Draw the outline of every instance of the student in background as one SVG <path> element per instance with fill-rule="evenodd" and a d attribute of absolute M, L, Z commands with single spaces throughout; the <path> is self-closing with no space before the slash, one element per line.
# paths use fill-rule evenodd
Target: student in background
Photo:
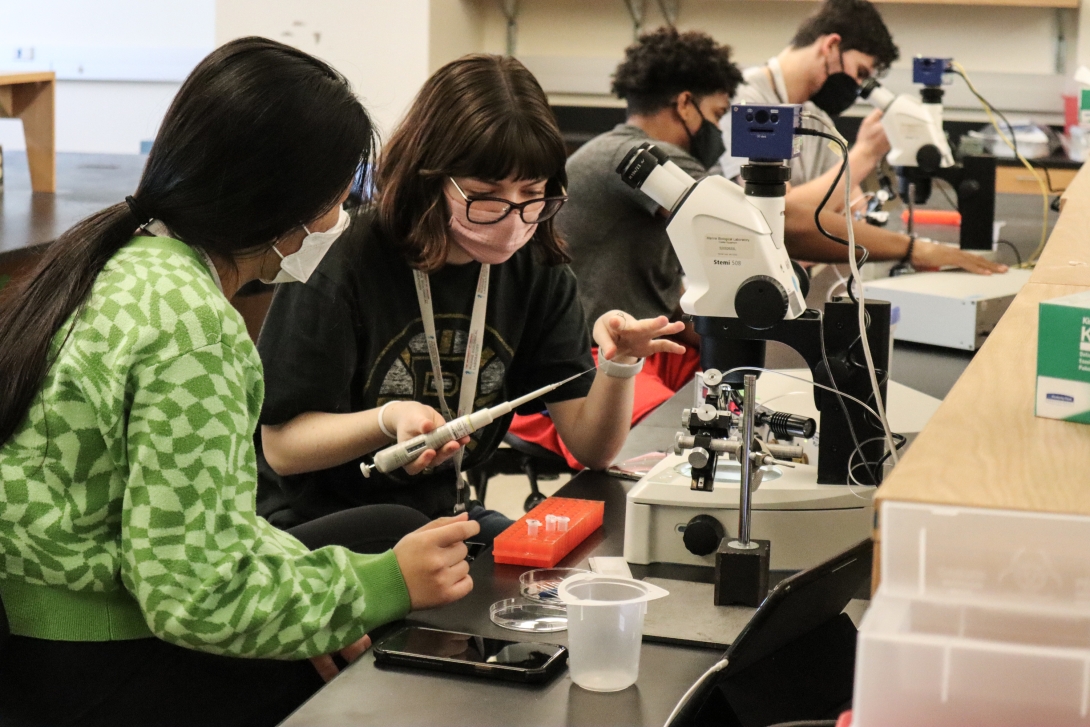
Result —
<path fill-rule="evenodd" d="M 612 92 L 627 103 L 627 122 L 585 143 L 567 160 L 569 202 L 558 212 L 556 225 L 569 246 L 581 298 L 589 320 L 612 308 L 629 310 L 640 316 L 664 316 L 676 321 L 681 317 L 679 303 L 683 290 L 683 272 L 666 233 L 668 213 L 640 191 L 627 186 L 615 170 L 628 152 L 643 142 L 653 142 L 694 179 L 720 171 L 717 164 L 725 150 L 717 123 L 726 117 L 732 100 L 739 92 L 742 75 L 731 60 L 731 50 L 704 33 L 664 27 L 644 35 L 628 48 L 613 77 Z M 923 267 L 958 266 L 977 273 L 1001 272 L 1007 268 L 959 250 L 859 223 L 853 226 L 857 243 L 870 251 L 871 260 L 906 260 Z M 689 327 L 679 338 L 688 348 L 686 356 L 650 357 L 635 384 L 634 424 L 690 381 L 699 364 L 699 340 Z M 847 249 L 822 235 L 813 221 L 818 202 L 788 194 L 785 219 L 785 244 L 793 259 L 814 262 L 847 262 Z M 576 467 L 579 461 L 568 452 L 545 416 L 516 417 L 511 432 L 566 456 L 568 463 Z M 825 211 L 821 224 L 835 235 L 846 236 L 844 215 Z"/>
<path fill-rule="evenodd" d="M 262 482 L 258 509 L 275 524 L 290 527 L 357 506 L 381 503 L 407 504 L 430 517 L 444 516 L 463 503 L 482 527 L 481 539 L 488 542 L 512 522 L 503 515 L 457 499 L 459 473 L 486 460 L 500 443 L 511 419 L 506 417 L 441 450 L 444 457 L 465 444 L 465 453 L 439 466 L 424 458 L 399 471 L 362 477 L 359 465 L 374 451 L 418 434 L 414 421 L 430 417 L 429 429 L 449 418 L 500 403 L 593 368 L 591 337 L 602 352 L 600 367 L 522 408 L 524 412 L 548 411 L 559 435 L 582 464 L 600 469 L 608 466 L 625 441 L 631 421 L 633 380 L 645 356 L 684 349 L 662 338 L 683 328 L 661 316 L 643 320 L 613 309 L 587 321 L 553 217 L 566 201 L 565 147 L 543 90 L 525 67 L 513 58 L 474 54 L 446 64 L 425 83 L 401 124 L 387 142 L 375 176 L 377 203 L 356 211 L 352 225 L 306 286 L 285 286 L 276 293 L 258 345 L 265 367 L 267 394 L 261 418 Z"/>
<path fill-rule="evenodd" d="M 765 64 L 744 70 L 745 81 L 738 89 L 734 102 L 756 104 L 802 104 L 804 112 L 803 127 L 833 133 L 834 119 L 855 104 L 862 84 L 871 78 L 881 76 L 900 55 L 876 7 L 867 0 L 826 0 L 797 30 L 790 44 Z M 832 184 L 841 164 L 842 155 L 821 137 L 801 137 L 801 153 L 792 160 L 791 198 L 818 204 Z M 863 119 L 849 157 L 854 199 L 863 197 L 858 185 L 872 173 L 890 149 L 881 121 L 882 111 L 875 110 Z M 737 177 L 745 160 L 731 157 L 728 151 L 722 158 L 723 173 L 729 178 Z M 832 195 L 826 208 L 831 211 L 842 211 L 844 206 L 843 180 Z M 730 145 L 730 116 L 721 122 L 725 147 Z"/>
<path fill-rule="evenodd" d="M 629 151 L 643 142 L 652 141 L 694 178 L 700 179 L 716 164 L 723 150 L 717 123 L 727 111 L 742 74 L 730 59 L 731 50 L 704 33 L 662 28 L 643 36 L 629 48 L 613 77 L 612 92 L 627 103 L 627 121 L 583 144 L 566 162 L 569 202 L 557 215 L 557 227 L 570 249 L 580 297 L 589 322 L 611 309 L 623 309 L 641 317 L 663 316 L 676 322 L 681 316 L 682 270 L 665 230 L 667 220 L 653 200 L 625 183 L 615 169 Z M 648 359 L 636 380 L 632 423 L 638 422 L 689 381 L 700 366 L 699 339 L 689 330 L 678 339 L 688 347 L 684 356 L 658 355 Z M 580 464 L 566 447 L 548 418 L 539 414 L 515 417 L 511 433 L 563 455 L 572 467 Z"/>
<path fill-rule="evenodd" d="M 372 124 L 343 77 L 321 61 L 275 41 L 248 37 L 227 43 L 202 60 L 183 85 L 167 112 L 134 195 L 76 224 L 47 249 L 37 267 L 0 298 L 0 588 L 12 635 L 0 648 L 0 715 L 5 723 L 25 725 L 274 725 L 337 673 L 333 653 L 351 660 L 369 646 L 368 631 L 409 612 L 454 601 L 471 590 L 464 540 L 477 532 L 477 524 L 458 519 L 431 524 L 403 538 L 382 555 L 360 555 L 335 546 L 315 550 L 257 516 L 253 507 L 257 476 L 253 434 L 263 395 L 261 364 L 242 319 L 227 301 L 253 278 L 303 282 L 347 222 L 340 208 L 355 172 L 373 153 Z"/>

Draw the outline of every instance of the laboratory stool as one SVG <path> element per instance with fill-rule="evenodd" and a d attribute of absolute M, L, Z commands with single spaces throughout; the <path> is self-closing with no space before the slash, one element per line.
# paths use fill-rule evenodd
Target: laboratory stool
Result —
<path fill-rule="evenodd" d="M 547 498 L 540 491 L 538 482 L 542 479 L 554 479 L 561 474 L 576 472 L 567 463 L 563 457 L 545 448 L 508 433 L 502 441 L 508 446 L 498 448 L 488 461 L 466 473 L 476 492 L 477 499 L 484 504 L 489 478 L 498 475 L 525 474 L 529 481 L 531 491 L 524 503 L 524 511 L 528 511 Z"/>

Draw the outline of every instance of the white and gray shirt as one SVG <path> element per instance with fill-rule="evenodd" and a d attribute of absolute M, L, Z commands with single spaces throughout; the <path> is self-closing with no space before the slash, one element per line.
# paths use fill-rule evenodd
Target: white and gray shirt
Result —
<path fill-rule="evenodd" d="M 777 58 L 773 57 L 764 66 L 750 67 L 743 72 L 744 84 L 739 87 L 732 101 L 736 103 L 765 104 L 772 105 L 788 103 L 788 96 L 781 67 Z M 800 153 L 791 162 L 792 173 L 791 184 L 798 185 L 813 180 L 841 163 L 841 154 L 829 140 L 818 137 L 805 136 L 800 139 Z M 724 143 L 727 150 L 719 161 L 725 177 L 732 179 L 738 176 L 746 158 L 731 156 L 731 136 L 730 113 L 726 113 L 720 122 Z M 835 126 L 832 118 L 809 100 L 803 104 L 803 113 L 822 120 L 803 118 L 802 127 L 831 133 Z"/>

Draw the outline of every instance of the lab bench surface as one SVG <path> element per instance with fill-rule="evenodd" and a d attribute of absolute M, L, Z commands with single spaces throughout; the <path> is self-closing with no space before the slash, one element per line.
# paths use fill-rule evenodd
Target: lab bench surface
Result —
<path fill-rule="evenodd" d="M 573 685 L 567 671 L 543 686 L 522 685 L 404 668 L 379 668 L 370 651 L 302 706 L 282 724 L 289 727 L 354 724 L 406 725 L 569 725 L 661 725 L 686 690 L 722 653 L 718 650 L 646 642 L 642 645 L 639 678 L 634 686 L 617 693 L 592 693 Z M 475 588 L 465 599 L 445 607 L 411 616 L 412 623 L 502 639 L 566 644 L 566 632 L 538 635 L 505 630 L 490 622 L 489 607 L 498 600 L 519 596 L 519 576 L 526 568 L 494 563 L 489 549 L 470 565 Z M 558 496 L 605 501 L 604 525 L 564 559 L 560 566 L 588 568 L 587 557 L 622 555 L 626 492 L 635 484 L 597 472 L 582 472 L 557 492 Z M 692 387 L 685 387 L 633 429 L 617 461 L 671 447 L 683 407 L 692 405 Z M 951 375 L 963 368 L 972 354 L 919 347 L 907 357 L 899 346 L 894 353 L 894 380 L 903 380 L 896 372 L 916 371 L 921 378 L 937 365 L 946 367 Z M 652 568 L 631 566 L 635 577 L 653 576 L 691 580 L 694 573 L 684 567 L 656 565 Z M 403 624 L 397 622 L 372 634 L 376 642 Z M 941 382 L 931 394 L 940 397 L 945 394 Z M 773 573 L 774 581 L 785 574 Z"/>
<path fill-rule="evenodd" d="M 567 670 L 546 685 L 524 685 L 403 668 L 379 668 L 370 651 L 284 721 L 284 726 L 314 726 L 346 724 L 511 726 L 526 725 L 662 725 L 686 689 L 721 656 L 721 650 L 643 643 L 637 684 L 617 693 L 593 693 L 573 685 Z M 443 608 L 412 615 L 412 622 L 441 629 L 467 632 L 493 638 L 566 644 L 566 632 L 533 634 L 511 631 L 496 626 L 489 620 L 489 606 L 500 599 L 519 596 L 519 576 L 527 568 L 493 563 L 490 549 L 470 566 L 475 588 L 466 598 Z M 583 472 L 557 492 L 558 496 L 605 500 L 604 525 L 563 560 L 562 566 L 586 567 L 590 555 L 618 556 L 622 555 L 626 488 L 631 484 L 597 472 Z M 375 637 L 391 632 L 389 626 Z"/>
<path fill-rule="evenodd" d="M 909 451 L 876 495 L 880 513 L 883 502 L 896 501 L 1084 515 L 1090 514 L 1090 426 L 1036 417 L 1034 412 L 1037 350 L 1038 302 L 1090 289 L 1090 171 L 1081 170 L 1064 197 L 1063 211 L 1032 276 Z"/>

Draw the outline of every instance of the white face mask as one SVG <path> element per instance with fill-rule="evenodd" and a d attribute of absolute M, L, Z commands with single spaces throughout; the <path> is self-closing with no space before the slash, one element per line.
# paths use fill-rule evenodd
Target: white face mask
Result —
<path fill-rule="evenodd" d="M 307 234 L 297 252 L 284 256 L 274 245 L 272 249 L 281 258 L 280 271 L 272 280 L 261 280 L 269 284 L 293 282 L 305 283 L 317 268 L 333 243 L 349 225 L 351 218 L 343 208 L 339 210 L 338 220 L 329 230 L 322 232 L 311 232 L 304 226 Z"/>

